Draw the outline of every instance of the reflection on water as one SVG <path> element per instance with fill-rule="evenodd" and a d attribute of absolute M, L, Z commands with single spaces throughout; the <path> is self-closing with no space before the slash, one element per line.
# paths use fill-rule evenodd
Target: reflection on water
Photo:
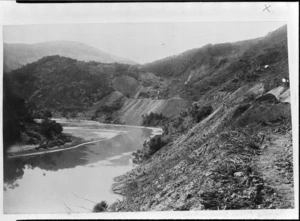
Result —
<path fill-rule="evenodd" d="M 113 177 L 120 175 L 130 170 L 133 166 L 131 162 L 131 152 L 136 150 L 142 146 L 143 142 L 151 136 L 152 130 L 144 128 L 138 128 L 122 126 L 123 127 L 115 127 L 116 130 L 128 131 L 109 139 L 68 150 L 40 155 L 9 159 L 4 159 L 4 213 L 40 213 L 81 212 L 90 212 L 95 204 L 101 200 L 105 200 L 110 203 L 122 197 L 111 192 L 111 186 Z M 114 129 L 112 125 L 106 125 L 102 128 L 101 125 L 88 125 L 88 128 L 92 128 L 101 135 L 101 130 L 105 129 Z M 84 122 L 80 122 L 80 127 L 82 127 Z"/>

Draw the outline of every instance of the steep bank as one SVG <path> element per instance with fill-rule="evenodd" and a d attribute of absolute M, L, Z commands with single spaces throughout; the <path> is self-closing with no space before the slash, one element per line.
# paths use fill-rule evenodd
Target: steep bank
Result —
<path fill-rule="evenodd" d="M 115 179 L 116 183 L 113 186 L 113 191 L 126 195 L 126 200 L 112 205 L 110 210 L 117 211 L 179 210 L 226 209 L 251 209 L 274 208 L 293 208 L 293 179 L 292 160 L 290 103 L 259 103 L 255 100 L 249 100 L 249 96 L 258 85 L 247 85 L 232 93 L 228 93 L 212 114 L 192 128 L 186 133 L 180 134 L 166 146 L 154 154 L 152 158 L 128 173 Z M 249 105 L 246 110 L 240 111 L 245 104 Z M 273 175 L 268 174 L 267 168 L 274 171 Z M 284 142 L 284 148 L 278 148 Z"/>

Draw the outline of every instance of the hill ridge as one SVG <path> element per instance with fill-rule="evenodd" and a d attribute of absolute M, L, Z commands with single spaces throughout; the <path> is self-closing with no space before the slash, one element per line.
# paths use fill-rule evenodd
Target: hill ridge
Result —
<path fill-rule="evenodd" d="M 48 41 L 46 42 L 41 42 L 32 44 L 18 43 L 4 43 L 4 67 L 5 73 L 16 69 L 26 64 L 36 61 L 41 58 L 46 56 L 55 55 L 59 55 L 72 58 L 77 60 L 86 61 L 96 61 L 104 63 L 116 63 L 114 62 L 129 64 L 137 64 L 137 63 L 128 59 L 117 56 L 103 51 L 97 48 L 87 44 L 81 42 L 73 41 Z"/>

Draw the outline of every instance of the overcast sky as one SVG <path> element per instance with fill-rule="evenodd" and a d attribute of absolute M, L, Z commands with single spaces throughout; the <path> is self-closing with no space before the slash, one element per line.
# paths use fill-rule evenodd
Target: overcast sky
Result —
<path fill-rule="evenodd" d="M 34 43 L 57 40 L 78 41 L 95 47 L 103 51 L 141 63 L 149 62 L 185 51 L 194 48 L 198 48 L 209 43 L 213 44 L 218 43 L 232 42 L 261 37 L 285 24 L 285 22 L 190 22 L 188 23 L 114 23 L 98 24 L 36 25 L 4 26 L 3 33 L 3 39 L 5 43 Z"/>

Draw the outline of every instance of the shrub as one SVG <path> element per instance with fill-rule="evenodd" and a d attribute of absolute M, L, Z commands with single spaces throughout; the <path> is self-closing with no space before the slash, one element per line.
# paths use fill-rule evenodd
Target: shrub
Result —
<path fill-rule="evenodd" d="M 168 118 L 161 114 L 159 114 L 151 112 L 149 115 L 142 115 L 143 120 L 142 123 L 143 126 L 159 126 L 164 125 L 162 124 L 168 120 Z"/>
<path fill-rule="evenodd" d="M 63 130 L 62 126 L 58 123 L 55 123 L 57 122 L 52 120 L 46 119 L 44 119 L 41 124 L 41 133 L 45 136 L 50 139 L 57 135 L 61 134 L 61 133 Z"/>
<path fill-rule="evenodd" d="M 151 154 L 153 154 L 159 150 L 165 145 L 167 144 L 167 141 L 164 139 L 163 139 L 161 135 L 157 135 L 150 139 L 150 141 L 148 143 L 150 151 L 151 151 Z"/>
<path fill-rule="evenodd" d="M 51 119 L 52 117 L 52 113 L 48 110 L 44 109 L 42 110 L 37 110 L 33 111 L 33 117 L 36 119 Z"/>
<path fill-rule="evenodd" d="M 252 108 L 246 111 L 244 115 L 243 115 L 237 120 L 236 125 L 239 127 L 244 127 L 249 124 L 266 124 L 273 123 L 281 121 L 285 119 L 291 120 L 291 111 L 290 104 L 286 104 L 282 103 L 276 104 L 265 103 L 265 104 L 261 106 L 257 104 Z"/>
<path fill-rule="evenodd" d="M 101 201 L 101 202 L 96 204 L 93 209 L 93 212 L 105 212 L 107 210 L 108 206 L 108 203 L 107 205 L 106 201 Z"/>
<path fill-rule="evenodd" d="M 209 106 L 204 106 L 199 109 L 194 113 L 193 118 L 195 122 L 196 120 L 196 123 L 199 123 L 201 121 L 213 112 L 213 109 L 211 105 L 207 105 Z"/>
<path fill-rule="evenodd" d="M 172 126 L 176 128 L 180 127 L 182 124 L 184 120 L 182 117 L 178 116 L 179 117 L 175 118 Z"/>

